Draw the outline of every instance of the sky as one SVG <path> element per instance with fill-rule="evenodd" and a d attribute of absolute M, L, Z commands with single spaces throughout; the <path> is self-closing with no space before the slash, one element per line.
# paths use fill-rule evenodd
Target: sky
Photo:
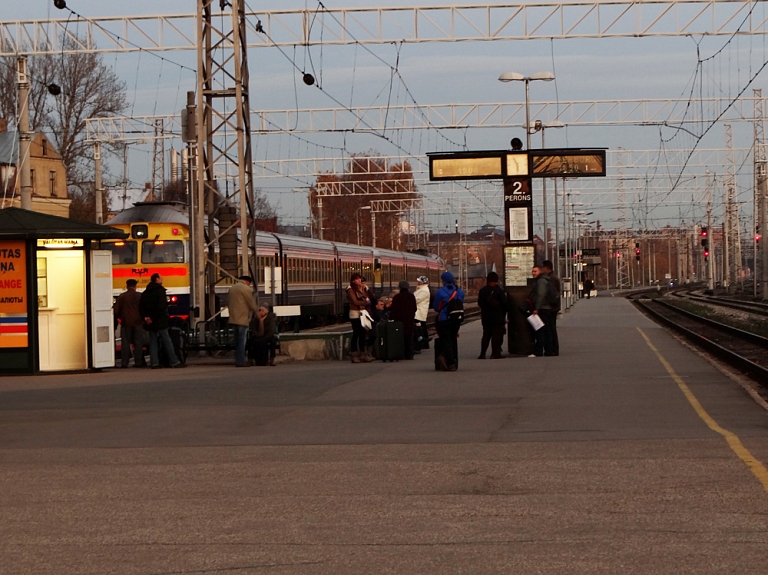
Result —
<path fill-rule="evenodd" d="M 756 74 L 768 57 L 764 36 L 758 36 L 710 37 L 583 39 L 403 44 L 370 46 L 326 46 L 250 49 L 251 107 L 256 110 L 290 110 L 355 106 L 520 103 L 525 99 L 523 83 L 501 83 L 497 79 L 502 72 L 515 71 L 526 75 L 542 71 L 554 72 L 556 81 L 530 83 L 531 108 L 539 101 L 566 104 L 576 101 L 690 97 L 719 96 L 732 99 L 742 90 L 751 97 L 753 88 L 766 89 L 764 73 Z M 719 122 L 699 141 L 684 132 L 656 126 L 585 126 L 576 124 L 546 131 L 546 147 L 603 147 L 609 149 L 611 183 L 575 181 L 568 184 L 593 219 L 611 229 L 625 213 L 633 227 L 657 227 L 702 221 L 709 192 L 716 212 L 722 212 L 722 193 L 726 167 L 722 162 L 690 168 L 685 174 L 661 158 L 652 165 L 627 165 L 631 151 L 647 150 L 687 155 L 695 145 L 704 150 L 725 148 L 725 129 Z M 396 158 L 425 158 L 427 152 L 507 148 L 511 137 L 525 138 L 520 125 L 494 129 L 388 132 L 385 137 L 359 134 L 297 134 L 293 136 L 254 135 L 254 160 L 325 158 L 343 159 L 354 153 L 373 152 Z M 184 104 L 186 91 L 195 89 L 195 75 L 178 64 L 195 69 L 194 52 L 162 52 L 163 61 L 147 53 L 106 54 L 103 62 L 114 67 L 126 86 L 130 115 L 176 114 Z M 501 197 L 498 182 L 446 188 L 423 183 L 429 225 L 436 228 L 451 227 L 464 203 L 469 227 L 478 227 L 487 221 L 501 225 Z M 133 1 L 128 4 L 95 0 L 66 0 L 69 7 L 86 18 L 98 16 L 191 13 L 196 5 L 191 0 Z M 305 223 L 307 218 L 306 188 L 314 181 L 310 176 L 256 181 L 287 223 Z M 753 127 L 748 122 L 733 122 L 741 212 L 752 212 L 752 166 L 746 152 L 752 147 Z M 67 15 L 45 0 L 22 3 L 4 2 L 1 20 L 60 18 Z M 129 179 L 139 185 L 150 178 L 151 146 L 134 146 L 129 153 Z M 248 7 L 258 10 L 315 9 L 318 3 L 305 0 L 249 0 Z M 404 6 L 404 0 L 371 2 L 324 0 L 325 7 Z M 617 174 L 631 175 L 623 206 L 615 184 Z M 322 88 L 304 86 L 299 75 L 301 70 L 312 70 Z M 114 157 L 106 177 L 122 178 L 122 161 Z M 418 6 L 458 4 L 451 1 L 419 0 Z M 68 26 L 79 31 L 82 24 L 73 18 Z M 708 186 L 705 170 L 715 175 L 713 185 Z M 540 144 L 540 133 L 532 136 L 534 148 Z M 539 222 L 543 215 L 538 200 L 536 215 Z M 617 149 L 628 150 L 626 158 L 617 156 Z M 672 183 L 679 179 L 684 182 L 671 192 Z M 634 189 L 638 181 L 645 181 L 645 189 Z"/>

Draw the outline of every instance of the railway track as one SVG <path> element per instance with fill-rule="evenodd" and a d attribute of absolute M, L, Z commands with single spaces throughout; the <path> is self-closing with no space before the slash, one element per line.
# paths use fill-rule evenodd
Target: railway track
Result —
<path fill-rule="evenodd" d="M 762 316 L 768 316 L 768 304 L 757 302 L 739 301 L 728 298 L 713 296 L 709 296 L 693 293 L 678 292 L 673 295 L 712 305 L 729 308 Z"/>
<path fill-rule="evenodd" d="M 657 299 L 635 298 L 633 302 L 656 321 L 674 330 L 690 341 L 744 373 L 765 387 L 768 387 L 768 338 L 738 329 L 697 315 L 681 309 L 670 303 Z"/>

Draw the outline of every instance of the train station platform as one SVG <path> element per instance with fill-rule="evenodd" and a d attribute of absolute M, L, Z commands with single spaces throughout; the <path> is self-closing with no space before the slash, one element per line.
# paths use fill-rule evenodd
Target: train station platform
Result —
<path fill-rule="evenodd" d="M 110 572 L 114 573 L 232 571 L 247 573 L 365 573 L 688 574 L 717 573 L 764 574 L 768 563 L 768 410 L 743 387 L 739 377 L 728 375 L 641 314 L 626 299 L 602 296 L 578 302 L 559 322 L 560 357 L 477 360 L 481 328 L 477 321 L 461 327 L 459 371 L 434 372 L 431 351 L 400 363 L 295 362 L 279 366 L 240 370 L 227 366 L 193 366 L 184 370 L 116 370 L 99 374 L 0 379 L 0 512 L 4 518 L 0 548 L 8 572 Z"/>

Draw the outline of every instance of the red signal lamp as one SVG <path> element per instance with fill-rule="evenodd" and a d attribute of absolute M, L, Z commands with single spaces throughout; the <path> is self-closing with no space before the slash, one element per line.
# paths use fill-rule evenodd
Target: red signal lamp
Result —
<path fill-rule="evenodd" d="M 178 300 L 178 296 L 174 295 L 173 295 L 171 296 L 170 297 L 170 303 L 176 303 Z"/>
<path fill-rule="evenodd" d="M 704 253 L 704 257 L 707 258 L 709 257 L 709 251 L 705 251 Z"/>

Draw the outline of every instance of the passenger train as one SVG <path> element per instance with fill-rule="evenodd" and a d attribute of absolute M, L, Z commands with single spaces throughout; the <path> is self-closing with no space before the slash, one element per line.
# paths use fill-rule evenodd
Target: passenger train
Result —
<path fill-rule="evenodd" d="M 426 252 L 408 253 L 266 232 L 257 232 L 256 245 L 258 260 L 258 288 L 260 300 L 281 305 L 301 305 L 302 316 L 339 317 L 346 313 L 346 288 L 352 273 L 360 272 L 376 294 L 388 294 L 397 290 L 398 281 L 405 279 L 413 283 L 418 276 L 427 276 L 432 284 L 436 284 L 444 267 L 443 260 Z M 112 250 L 113 274 L 113 296 L 124 292 L 126 279 L 133 278 L 138 281 L 138 290 L 144 290 L 154 272 L 161 274 L 170 302 L 169 310 L 172 316 L 184 318 L 189 316 L 190 296 L 189 264 L 191 256 L 188 213 L 184 204 L 177 202 L 140 202 L 109 220 L 106 224 L 130 234 L 126 240 L 103 242 L 101 247 Z M 265 277 L 271 277 L 272 266 L 282 269 L 282 289 L 280 294 L 265 293 Z M 224 295 L 230 285 L 221 283 L 216 290 Z"/>

